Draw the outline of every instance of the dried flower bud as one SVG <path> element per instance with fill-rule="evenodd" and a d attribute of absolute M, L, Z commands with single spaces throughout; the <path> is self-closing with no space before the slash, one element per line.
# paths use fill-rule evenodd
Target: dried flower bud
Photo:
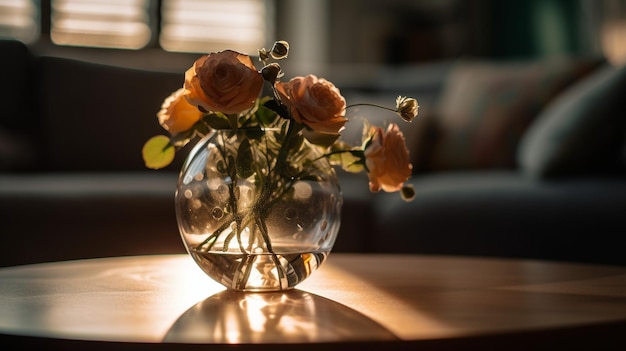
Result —
<path fill-rule="evenodd" d="M 412 122 L 414 118 L 418 115 L 418 109 L 419 107 L 416 99 L 405 97 L 399 96 L 396 100 L 396 111 L 404 120 L 408 122 Z"/>
<path fill-rule="evenodd" d="M 259 58 L 260 61 L 264 62 L 268 60 L 270 56 L 269 55 L 269 54 L 265 48 L 258 50 Z"/>
<path fill-rule="evenodd" d="M 262 76 L 264 80 L 273 83 L 281 76 L 282 76 L 281 72 L 281 68 L 279 64 L 275 63 L 271 63 L 262 68 L 261 73 Z"/>
<path fill-rule="evenodd" d="M 273 46 L 271 50 L 270 54 L 275 60 L 286 58 L 288 55 L 289 50 L 289 46 L 288 42 L 284 41 L 276 41 Z"/>
<path fill-rule="evenodd" d="M 400 193 L 403 200 L 407 202 L 408 202 L 412 201 L 415 197 L 415 192 L 414 188 L 412 184 L 405 184 L 401 189 Z"/>

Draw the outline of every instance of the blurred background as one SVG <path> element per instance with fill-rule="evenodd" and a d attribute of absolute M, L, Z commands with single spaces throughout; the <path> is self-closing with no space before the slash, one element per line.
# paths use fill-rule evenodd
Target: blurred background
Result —
<path fill-rule="evenodd" d="M 41 55 L 59 56 L 131 67 L 179 72 L 187 68 L 197 55 L 227 47 L 254 54 L 258 48 L 269 46 L 276 39 L 288 40 L 293 45 L 289 63 L 292 74 L 308 73 L 327 74 L 329 70 L 342 72 L 346 65 L 364 67 L 383 65 L 402 65 L 470 57 L 494 59 L 531 58 L 562 54 L 603 54 L 616 62 L 626 55 L 626 0 L 385 0 L 127 0 L 0 0 L 0 37 L 18 38 Z"/>
<path fill-rule="evenodd" d="M 19 233 L 0 236 L 0 266 L 62 259 L 183 251 L 173 207 L 173 196 L 184 152 L 164 171 L 147 170 L 140 154 L 146 139 L 164 133 L 155 116 L 165 97 L 181 86 L 185 72 L 200 55 L 229 48 L 253 55 L 278 39 L 290 42 L 289 59 L 281 63 L 287 78 L 311 73 L 332 80 L 349 103 L 365 102 L 388 106 L 401 94 L 419 99 L 419 123 L 401 123 L 413 166 L 412 184 L 418 200 L 406 205 L 397 194 L 370 194 L 366 175 L 341 172 L 344 203 L 337 251 L 477 254 L 624 263 L 623 245 L 616 244 L 626 230 L 623 218 L 626 205 L 626 68 L 620 67 L 626 60 L 626 0 L 36 0 L 0 0 L 0 37 L 20 40 L 0 40 L 0 195 L 0 233 Z M 354 108 L 342 137 L 355 146 L 361 142 L 363 119 L 381 127 L 398 116 L 375 109 Z"/>

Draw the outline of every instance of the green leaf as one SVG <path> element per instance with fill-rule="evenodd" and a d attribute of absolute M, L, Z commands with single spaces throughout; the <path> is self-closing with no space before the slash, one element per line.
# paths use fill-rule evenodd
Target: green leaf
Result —
<path fill-rule="evenodd" d="M 238 128 L 238 115 L 236 114 L 228 114 L 227 117 L 229 121 L 230 129 L 235 130 L 239 129 Z"/>
<path fill-rule="evenodd" d="M 205 135 L 209 134 L 212 130 L 213 129 L 202 120 L 200 120 L 194 124 L 194 126 L 191 131 L 188 132 L 190 137 L 192 137 L 195 135 L 199 134 L 204 136 Z"/>
<path fill-rule="evenodd" d="M 271 125 L 277 120 L 279 116 L 275 111 L 264 106 L 259 106 L 258 110 L 256 111 L 256 115 L 261 124 L 266 125 Z"/>
<path fill-rule="evenodd" d="M 253 159 L 252 149 L 248 138 L 243 138 L 239 146 L 239 149 L 237 155 L 236 164 L 237 176 L 243 179 L 247 178 L 253 175 L 254 172 L 253 165 L 254 160 Z"/>
<path fill-rule="evenodd" d="M 365 170 L 365 162 L 366 162 L 364 154 L 362 150 L 355 149 L 355 150 L 336 148 L 333 152 L 328 155 L 329 162 L 335 166 L 339 166 L 345 171 L 353 173 L 357 173 L 361 172 Z"/>
<path fill-rule="evenodd" d="M 229 118 L 225 115 L 221 113 L 211 113 L 204 116 L 203 119 L 207 125 L 208 124 L 211 128 L 218 130 L 223 129 L 231 129 L 231 124 Z"/>
<path fill-rule="evenodd" d="M 142 155 L 146 167 L 152 169 L 160 169 L 165 167 L 172 163 L 175 155 L 175 147 L 170 143 L 170 139 L 164 135 L 159 135 L 151 138 L 145 143 L 142 149 Z"/>
<path fill-rule="evenodd" d="M 265 135 L 265 133 L 261 127 L 257 125 L 258 126 L 255 126 L 239 130 L 242 131 L 246 138 L 253 139 L 257 139 Z"/>
<path fill-rule="evenodd" d="M 195 135 L 195 130 L 194 128 L 190 129 L 190 130 L 176 134 L 171 137 L 169 142 L 174 146 L 180 148 L 185 146 Z M 196 123 L 196 125 L 200 124 L 202 123 Z"/>

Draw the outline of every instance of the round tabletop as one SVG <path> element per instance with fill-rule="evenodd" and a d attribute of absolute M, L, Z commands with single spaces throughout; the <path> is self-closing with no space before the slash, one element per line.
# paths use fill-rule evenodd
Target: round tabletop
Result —
<path fill-rule="evenodd" d="M 606 346 L 623 348 L 626 343 L 626 267 L 509 259 L 410 255 L 382 255 L 333 253 L 319 270 L 293 290 L 279 293 L 243 293 L 230 291 L 208 278 L 187 255 L 155 255 L 78 260 L 0 268 L 0 341 L 51 349 L 55 346 L 65 349 L 88 347 L 93 350 L 115 346 L 123 349 L 147 347 L 151 349 L 176 345 L 176 349 L 200 347 L 210 344 L 256 347 L 271 345 L 273 349 L 316 346 L 374 345 L 380 343 L 398 348 L 433 347 L 439 350 L 473 346 L 487 348 L 505 346 L 509 349 L 521 349 L 542 344 Z"/>

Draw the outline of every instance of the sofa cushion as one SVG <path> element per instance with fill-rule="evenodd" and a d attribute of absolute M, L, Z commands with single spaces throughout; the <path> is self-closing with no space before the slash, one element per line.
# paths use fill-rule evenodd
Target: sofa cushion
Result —
<path fill-rule="evenodd" d="M 17 129 L 22 130 L 31 126 L 30 118 L 31 114 L 29 100 L 29 93 L 31 88 L 29 80 L 30 75 L 29 66 L 33 58 L 26 45 L 21 42 L 13 40 L 0 40 L 0 84 L 0 105 L 2 108 L 0 111 L 0 128 Z"/>
<path fill-rule="evenodd" d="M 489 168 L 510 169 L 517 168 L 516 151 L 520 138 L 536 116 L 549 101 L 566 87 L 592 71 L 600 63 L 599 59 L 558 57 L 539 61 L 495 62 L 460 62 L 450 74 L 437 106 L 436 133 L 435 141 L 428 152 L 430 156 L 425 169 L 435 171 L 462 169 L 485 169 Z"/>
<path fill-rule="evenodd" d="M 623 252 L 622 237 L 626 229 L 626 223 L 623 219 L 623 211 L 626 206 L 626 182 L 622 179 L 604 176 L 566 179 L 557 182 L 535 181 L 514 170 L 481 170 L 422 174 L 410 180 L 415 189 L 416 197 L 412 202 L 406 203 L 396 194 L 378 194 L 377 200 L 372 202 L 379 227 L 370 238 L 377 252 L 394 253 L 446 254 L 528 258 L 626 265 L 626 256 Z"/>
<path fill-rule="evenodd" d="M 33 58 L 25 44 L 15 40 L 0 40 L 0 88 L 0 131 L 0 171 L 12 171 L 30 169 L 35 162 L 36 158 L 35 142 L 36 138 L 36 129 L 32 127 L 37 125 L 33 109 L 33 105 L 30 100 L 32 89 L 29 66 Z"/>
<path fill-rule="evenodd" d="M 147 254 L 185 253 L 185 249 L 178 231 L 174 203 L 177 172 L 153 172 L 145 171 L 124 173 L 62 173 L 0 174 L 0 211 L 7 220 L 0 221 L 0 246 L 0 267 L 14 265 L 74 259 Z"/>
<path fill-rule="evenodd" d="M 6 130 L 0 127 L 0 171 L 21 171 L 28 170 L 35 166 L 37 158 L 37 151 L 32 137 L 27 133 L 10 130 Z"/>
<path fill-rule="evenodd" d="M 178 230 L 175 209 L 175 195 L 178 173 L 171 171 L 154 172 L 147 170 L 141 172 L 90 172 L 14 174 L 0 174 L 0 212 L 3 219 L 0 223 L 0 239 L 0 267 L 15 265 L 62 260 L 128 255 L 184 253 L 185 249 Z M 371 194 L 368 190 L 367 177 L 363 174 L 356 175 L 344 173 L 340 184 L 344 198 L 341 228 L 333 251 L 344 252 L 365 252 L 369 247 L 368 231 L 375 226 L 371 205 Z"/>
<path fill-rule="evenodd" d="M 184 79 L 184 74 L 130 69 L 91 63 L 68 59 L 51 57 L 39 57 L 36 61 L 37 74 L 40 82 L 40 99 L 43 128 L 42 142 L 45 155 L 44 169 L 52 171 L 138 171 L 145 170 L 141 150 L 144 142 L 154 135 L 167 133 L 159 125 L 156 115 L 164 99 L 172 92 L 181 87 Z M 182 156 L 169 168 L 175 170 L 180 168 Z"/>
<path fill-rule="evenodd" d="M 626 67 L 617 68 L 607 65 L 599 71 L 567 91 L 547 107 L 538 118 L 521 141 L 519 152 L 519 162 L 524 173 L 534 178 L 544 179 L 564 176 L 579 175 L 583 173 L 612 172 L 622 167 L 624 136 L 626 129 L 626 121 L 623 114 L 626 109 Z"/>

